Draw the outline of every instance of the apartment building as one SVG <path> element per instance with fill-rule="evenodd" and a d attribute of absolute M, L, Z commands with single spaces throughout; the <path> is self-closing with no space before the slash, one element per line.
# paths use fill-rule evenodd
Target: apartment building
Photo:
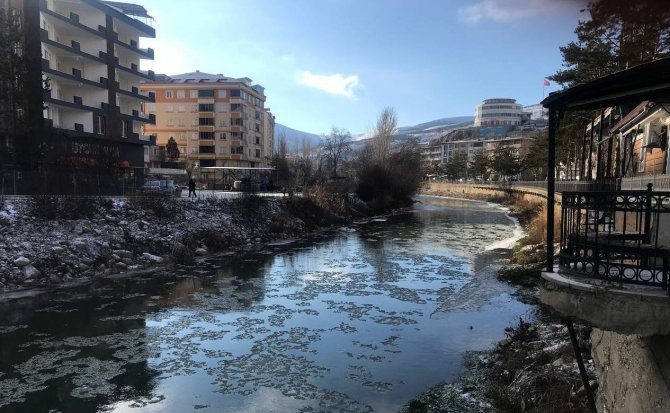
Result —
<path fill-rule="evenodd" d="M 143 125 L 155 122 L 153 116 L 145 116 L 141 111 L 142 102 L 154 102 L 153 94 L 140 92 L 140 81 L 153 79 L 153 72 L 144 72 L 139 69 L 141 59 L 154 59 L 154 50 L 139 48 L 140 38 L 155 38 L 155 30 L 149 25 L 151 18 L 143 7 L 130 4 L 95 0 L 10 0 L 9 5 L 15 7 L 22 16 L 25 35 L 25 51 L 30 81 L 44 91 L 40 96 L 36 94 L 26 110 L 31 123 L 45 125 L 41 131 L 48 139 L 50 162 L 94 165 L 96 157 L 104 153 L 107 158 L 111 157 L 124 167 L 143 167 L 143 146 L 151 143 L 150 138 L 142 133 Z"/>
<path fill-rule="evenodd" d="M 274 117 L 264 106 L 266 98 L 264 88 L 252 82 L 250 78 L 231 78 L 218 74 L 211 74 L 198 71 L 171 76 L 157 75 L 155 81 L 147 81 L 142 84 L 141 92 L 155 95 L 155 103 L 145 103 L 145 111 L 156 116 L 156 125 L 147 125 L 144 133 L 156 135 L 156 144 L 164 148 L 171 137 L 176 140 L 180 153 L 180 160 L 185 161 L 188 169 L 197 166 L 201 172 L 207 172 L 207 168 L 257 168 L 268 167 L 271 161 L 274 129 Z"/>

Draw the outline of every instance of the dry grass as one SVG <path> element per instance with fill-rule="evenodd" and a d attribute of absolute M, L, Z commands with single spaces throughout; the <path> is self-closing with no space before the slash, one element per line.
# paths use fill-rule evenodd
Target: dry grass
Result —
<path fill-rule="evenodd" d="M 527 229 L 528 235 L 527 234 L 529 244 L 535 244 L 546 243 L 547 215 L 547 208 L 545 204 L 534 217 L 530 222 Z M 554 210 L 554 242 L 560 242 L 561 217 L 561 210 L 559 205 Z"/>

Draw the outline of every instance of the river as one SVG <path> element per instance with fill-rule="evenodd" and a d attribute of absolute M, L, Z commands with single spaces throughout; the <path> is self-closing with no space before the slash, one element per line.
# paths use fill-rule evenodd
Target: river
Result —
<path fill-rule="evenodd" d="M 516 223 L 495 205 L 479 202 L 419 196 L 420 201 L 410 212 L 334 230 L 317 237 L 268 245 L 264 251 L 245 256 L 212 256 L 195 265 L 131 277 L 100 280 L 85 286 L 52 291 L 21 299 L 0 301 L 0 412 L 338 412 L 393 412 L 423 390 L 442 381 L 456 378 L 463 370 L 463 356 L 467 351 L 488 349 L 504 336 L 504 329 L 533 310 L 515 298 L 513 288 L 495 279 L 495 273 L 509 252 L 495 247 L 515 234 Z"/>

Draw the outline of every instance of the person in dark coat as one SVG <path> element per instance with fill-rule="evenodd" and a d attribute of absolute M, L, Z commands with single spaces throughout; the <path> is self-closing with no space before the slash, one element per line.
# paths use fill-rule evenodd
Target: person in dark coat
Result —
<path fill-rule="evenodd" d="M 197 196 L 195 191 L 196 185 L 194 179 L 190 179 L 188 184 L 189 192 L 188 196 L 190 200 L 191 198 L 191 193 L 195 199 Z"/>

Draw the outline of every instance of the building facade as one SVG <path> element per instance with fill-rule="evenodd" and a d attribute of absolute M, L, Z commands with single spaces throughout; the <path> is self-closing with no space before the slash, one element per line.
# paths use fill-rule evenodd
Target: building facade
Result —
<path fill-rule="evenodd" d="M 153 79 L 153 73 L 139 70 L 140 59 L 153 59 L 153 50 L 138 47 L 140 38 L 155 38 L 155 30 L 145 22 L 151 19 L 143 7 L 125 3 L 107 2 L 96 0 L 15 0 L 8 2 L 19 9 L 23 19 L 24 47 L 28 71 L 29 85 L 43 93 L 31 93 L 31 101 L 26 110 L 29 122 L 40 125 L 49 149 L 49 161 L 61 164 L 94 164 L 97 157 L 103 155 L 124 167 L 144 167 L 143 146 L 150 144 L 150 138 L 142 133 L 143 125 L 154 122 L 153 117 L 141 114 L 142 102 L 153 102 L 153 95 L 139 92 L 140 81 Z"/>
<path fill-rule="evenodd" d="M 157 146 L 165 147 L 170 138 L 174 138 L 177 143 L 180 154 L 180 161 L 185 161 L 187 168 L 257 168 L 268 167 L 271 161 L 274 125 L 274 117 L 264 106 L 266 100 L 263 86 L 252 84 L 251 78 L 231 78 L 197 71 L 173 76 L 160 75 L 153 81 L 146 81 L 141 88 L 142 92 L 155 94 L 155 102 L 145 104 L 145 111 L 156 116 L 156 124 L 146 126 L 145 133 L 155 135 Z"/>
<path fill-rule="evenodd" d="M 530 115 L 524 112 L 522 105 L 516 103 L 516 99 L 498 98 L 484 100 L 481 104 L 476 107 L 474 126 L 492 126 L 505 125 L 516 126 L 521 125 L 524 121 L 528 119 Z"/>

